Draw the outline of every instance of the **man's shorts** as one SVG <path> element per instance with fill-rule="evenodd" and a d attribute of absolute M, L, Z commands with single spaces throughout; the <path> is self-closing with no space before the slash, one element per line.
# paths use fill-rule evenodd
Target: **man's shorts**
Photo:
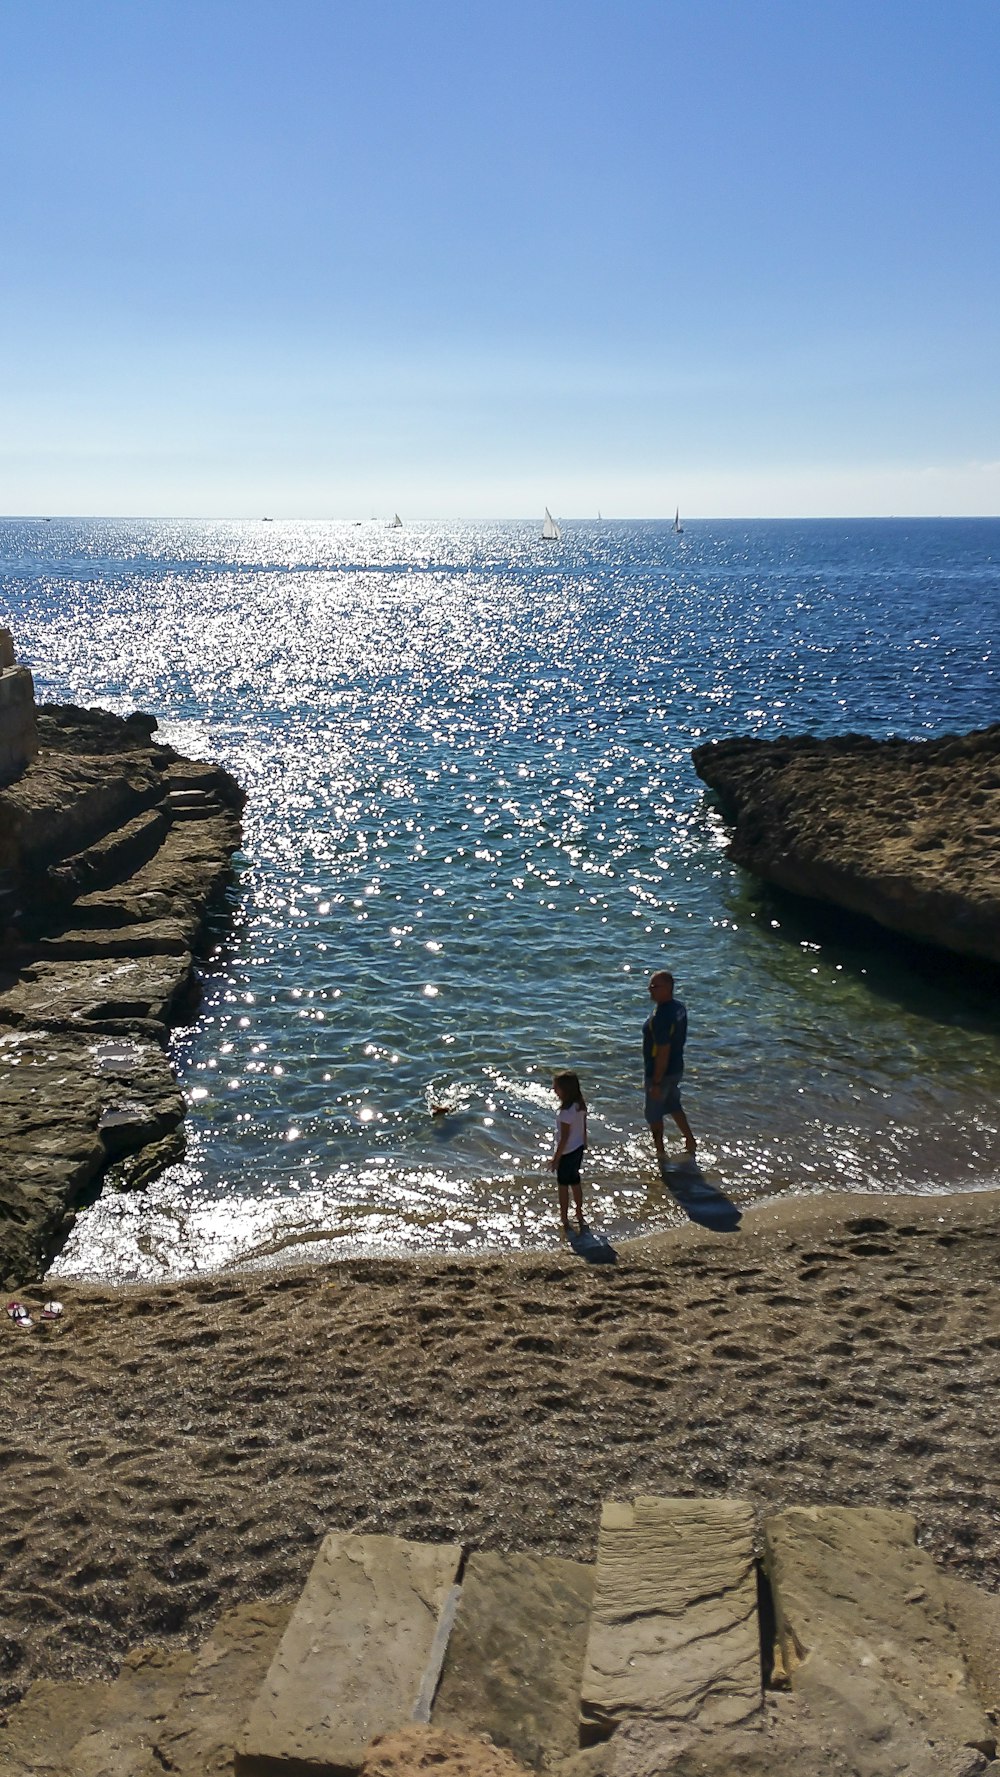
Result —
<path fill-rule="evenodd" d="M 658 1090 L 654 1091 L 651 1083 L 647 1083 L 645 1095 L 645 1119 L 650 1126 L 661 1123 L 665 1115 L 670 1115 L 681 1109 L 680 1085 L 682 1074 L 664 1076 Z"/>

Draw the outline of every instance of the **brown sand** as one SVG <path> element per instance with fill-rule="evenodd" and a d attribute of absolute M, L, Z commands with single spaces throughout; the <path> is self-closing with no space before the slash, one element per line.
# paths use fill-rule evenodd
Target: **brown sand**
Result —
<path fill-rule="evenodd" d="M 592 1558 L 601 1498 L 643 1492 L 745 1496 L 763 1509 L 820 1501 L 905 1507 L 917 1516 L 926 1543 L 950 1571 L 999 1587 L 1000 1195 L 929 1199 L 825 1198 L 758 1209 L 733 1236 L 690 1227 L 622 1249 L 617 1267 L 588 1266 L 560 1251 L 511 1260 L 365 1261 L 140 1290 L 62 1285 L 63 1320 L 23 1332 L 1 1317 L 0 1691 L 9 1701 L 35 1677 L 109 1674 L 136 1642 L 200 1635 L 223 1609 L 244 1599 L 291 1597 L 301 1585 L 321 1535 L 332 1526 Z M 44 1287 L 21 1292 L 34 1309 L 52 1292 Z"/>

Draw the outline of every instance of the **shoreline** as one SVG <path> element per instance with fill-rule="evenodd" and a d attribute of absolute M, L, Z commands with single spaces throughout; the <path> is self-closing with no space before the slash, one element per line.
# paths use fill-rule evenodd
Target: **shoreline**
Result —
<path fill-rule="evenodd" d="M 1000 1588 L 995 1401 L 1000 1378 L 1000 1192 L 901 1199 L 853 1194 L 760 1204 L 733 1236 L 689 1225 L 621 1244 L 617 1266 L 587 1266 L 566 1251 L 416 1259 L 377 1258 L 144 1285 L 59 1284 L 64 1316 L 25 1332 L 3 1319 L 7 1487 L 0 1509 L 7 1601 L 3 1697 L 8 1703 L 36 1677 L 108 1676 L 136 1644 L 199 1641 L 222 1611 L 247 1600 L 289 1600 L 301 1584 L 321 1535 L 337 1527 L 592 1559 L 601 1499 L 644 1492 L 745 1497 L 760 1511 L 807 1503 L 882 1504 L 912 1511 L 929 1550 L 950 1573 Z M 54 1290 L 35 1284 L 19 1293 L 34 1311 Z"/>
<path fill-rule="evenodd" d="M 385 1241 L 364 1245 L 360 1239 L 323 1229 L 281 1233 L 255 1253 L 197 1268 L 144 1278 L 117 1275 L 111 1270 L 60 1271 L 60 1253 L 41 1277 L 21 1287 L 58 1295 L 72 1287 L 140 1291 L 177 1287 L 223 1279 L 256 1283 L 263 1277 L 297 1271 L 312 1272 L 355 1264 L 433 1265 L 440 1263 L 510 1263 L 570 1254 L 559 1234 L 554 1207 L 549 1231 L 541 1230 L 534 1244 L 510 1245 L 465 1242 L 454 1246 L 395 1246 Z M 932 1191 L 856 1191 L 849 1188 L 792 1188 L 742 1204 L 720 1192 L 720 1198 L 737 1209 L 740 1221 L 732 1228 L 712 1227 L 690 1214 L 680 1199 L 673 1197 L 673 1223 L 635 1233 L 607 1235 L 618 1255 L 636 1256 L 697 1230 L 717 1240 L 736 1233 L 749 1234 L 770 1221 L 790 1229 L 822 1224 L 833 1213 L 882 1213 L 877 1209 L 994 1197 L 1000 1210 L 1000 1184 L 984 1182 Z M 589 1226 L 603 1229 L 601 1216 L 586 1205 Z M 140 1206 L 148 1201 L 148 1188 L 135 1197 Z"/>

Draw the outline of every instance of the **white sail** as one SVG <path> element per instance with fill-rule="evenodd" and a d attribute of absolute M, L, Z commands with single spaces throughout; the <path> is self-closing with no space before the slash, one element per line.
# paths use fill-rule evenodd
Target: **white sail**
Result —
<path fill-rule="evenodd" d="M 560 541 L 562 536 L 560 526 L 553 518 L 547 506 L 545 512 L 545 517 L 542 529 L 542 539 Z"/>
<path fill-rule="evenodd" d="M 396 513 L 392 521 L 390 528 L 402 528 L 402 521 L 400 515 Z"/>
<path fill-rule="evenodd" d="M 673 529 L 676 534 L 683 534 L 683 528 L 680 523 L 679 518 L 679 506 L 675 512 L 675 517 Z"/>

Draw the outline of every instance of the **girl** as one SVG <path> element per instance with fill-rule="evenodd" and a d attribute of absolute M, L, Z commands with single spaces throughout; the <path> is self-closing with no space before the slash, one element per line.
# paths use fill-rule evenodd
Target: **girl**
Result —
<path fill-rule="evenodd" d="M 549 1167 L 557 1174 L 560 1217 L 564 1234 L 569 1235 L 569 1192 L 572 1187 L 576 1214 L 581 1234 L 585 1228 L 582 1210 L 581 1165 L 587 1138 L 587 1112 L 578 1076 L 572 1072 L 561 1072 L 553 1077 L 553 1087 L 560 1104 L 556 1119 L 557 1146 Z"/>

